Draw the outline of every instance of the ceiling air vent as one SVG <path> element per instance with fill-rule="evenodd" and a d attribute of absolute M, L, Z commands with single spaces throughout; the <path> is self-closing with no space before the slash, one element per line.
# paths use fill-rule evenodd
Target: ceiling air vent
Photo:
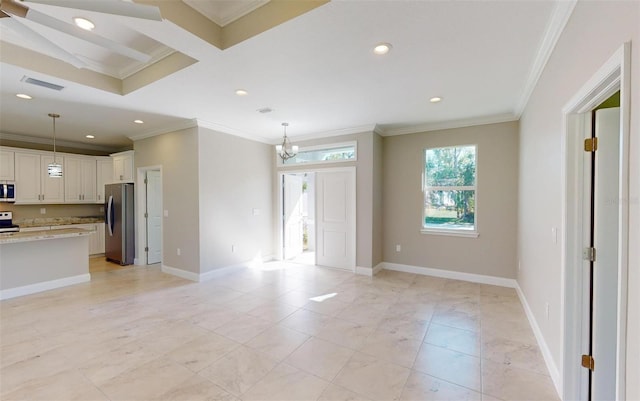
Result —
<path fill-rule="evenodd" d="M 58 91 L 60 91 L 65 88 L 64 87 L 59 85 L 44 81 L 24 76 L 21 81 L 24 82 L 35 85 L 39 86 Z"/>

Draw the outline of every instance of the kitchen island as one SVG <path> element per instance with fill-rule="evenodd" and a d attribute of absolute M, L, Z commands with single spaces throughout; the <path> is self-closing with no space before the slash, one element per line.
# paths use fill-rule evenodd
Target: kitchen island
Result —
<path fill-rule="evenodd" d="M 0 234 L 0 299 L 7 299 L 89 281 L 90 277 L 89 270 L 88 245 L 89 238 L 94 232 L 77 228 L 66 229 L 9 233 Z"/>

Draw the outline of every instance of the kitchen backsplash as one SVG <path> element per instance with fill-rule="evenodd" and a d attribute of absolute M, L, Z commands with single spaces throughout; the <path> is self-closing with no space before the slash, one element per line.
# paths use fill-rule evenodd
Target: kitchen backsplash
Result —
<path fill-rule="evenodd" d="M 104 206 L 100 204 L 83 204 L 79 205 L 61 204 L 56 205 L 52 204 L 24 205 L 17 205 L 10 203 L 0 203 L 0 211 L 13 211 L 13 220 L 38 219 L 45 219 L 65 217 L 98 217 L 102 218 L 104 215 Z M 41 214 L 41 209 L 44 209 L 45 213 Z"/>

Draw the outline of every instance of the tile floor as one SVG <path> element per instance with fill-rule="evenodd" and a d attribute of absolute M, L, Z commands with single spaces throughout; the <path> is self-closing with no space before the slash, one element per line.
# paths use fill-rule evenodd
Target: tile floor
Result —
<path fill-rule="evenodd" d="M 92 282 L 0 302 L 0 398 L 6 400 L 422 400 L 557 400 L 557 396 L 516 293 L 511 289 L 382 270 L 374 279 L 329 269 L 286 263 L 272 263 L 207 282 L 194 283 L 161 273 L 157 267 L 117 269 L 93 269 Z"/>

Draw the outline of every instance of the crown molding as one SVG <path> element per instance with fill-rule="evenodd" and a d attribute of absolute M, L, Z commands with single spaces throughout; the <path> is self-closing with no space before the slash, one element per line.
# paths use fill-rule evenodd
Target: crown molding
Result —
<path fill-rule="evenodd" d="M 139 72 L 163 59 L 177 52 L 177 51 L 167 46 L 163 45 L 160 45 L 155 48 L 149 53 L 150 59 L 147 63 L 139 62 L 133 63 L 123 68 L 115 73 L 117 74 L 116 78 L 123 80 L 138 72 Z"/>
<path fill-rule="evenodd" d="M 514 114 L 519 118 L 522 114 L 535 88 L 566 25 L 575 7 L 577 0 L 569 0 L 567 1 L 556 1 L 555 5 L 544 35 L 534 61 L 530 70 L 521 95 L 514 110 Z"/>
<path fill-rule="evenodd" d="M 288 135 L 291 140 L 300 141 L 305 141 L 309 140 L 333 137 L 347 135 L 366 133 L 373 133 L 377 129 L 377 125 L 373 124 L 365 125 L 341 129 L 329 131 L 313 133 L 304 135 L 296 136 Z M 276 145 L 281 143 L 282 139 L 278 138 L 279 139 L 272 140 L 268 143 Z"/>
<path fill-rule="evenodd" d="M 389 128 L 377 127 L 376 132 L 382 136 L 395 136 L 440 130 L 474 126 L 507 122 L 513 121 L 517 121 L 518 117 L 510 113 L 496 115 L 479 117 L 457 120 L 446 121 L 399 128 Z"/>
<path fill-rule="evenodd" d="M 248 133 L 243 131 L 219 124 L 204 120 L 198 119 L 196 121 L 198 127 L 204 128 L 221 133 L 239 137 L 250 140 L 267 144 L 271 144 L 271 141 L 266 138 L 262 137 L 258 135 Z"/>
<path fill-rule="evenodd" d="M 196 127 L 198 126 L 196 119 L 188 119 L 172 124 L 166 125 L 161 128 L 144 132 L 140 134 L 128 136 L 128 138 L 134 141 L 140 140 L 173 132 Z"/>
<path fill-rule="evenodd" d="M 84 149 L 112 153 L 122 150 L 122 147 L 118 147 L 98 145 L 57 139 L 56 142 L 56 146 L 66 147 L 76 149 Z M 49 138 L 29 136 L 28 135 L 5 133 L 0 132 L 0 140 L 4 140 L 28 143 L 41 144 L 49 145 L 53 146 L 53 140 Z"/>

